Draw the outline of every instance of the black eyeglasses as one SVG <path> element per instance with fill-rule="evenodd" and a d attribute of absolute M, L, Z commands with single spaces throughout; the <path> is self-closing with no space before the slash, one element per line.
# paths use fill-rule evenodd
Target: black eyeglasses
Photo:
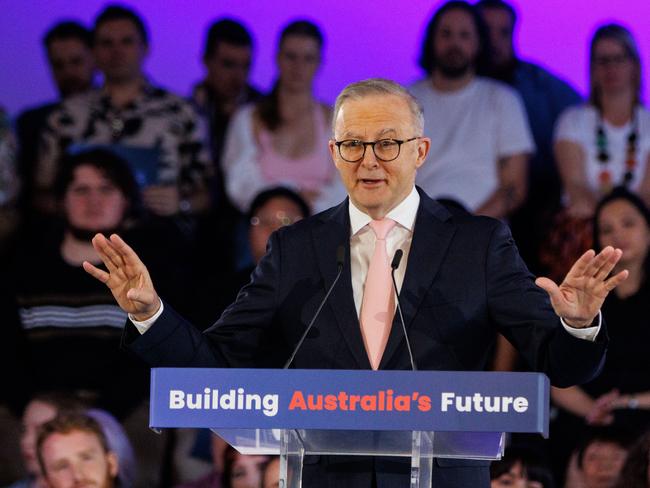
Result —
<path fill-rule="evenodd" d="M 385 162 L 393 161 L 399 157 L 402 144 L 416 140 L 422 137 L 413 137 L 406 140 L 399 140 L 390 138 L 382 139 L 375 141 L 365 142 L 360 140 L 352 139 L 335 142 L 340 156 L 345 162 L 356 163 L 364 159 L 367 146 L 371 146 L 376 159 Z"/>

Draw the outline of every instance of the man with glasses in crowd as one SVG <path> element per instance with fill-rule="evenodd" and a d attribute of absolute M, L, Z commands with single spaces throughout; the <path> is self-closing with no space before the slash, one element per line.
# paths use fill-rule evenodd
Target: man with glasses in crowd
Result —
<path fill-rule="evenodd" d="M 416 99 L 398 84 L 387 80 L 372 79 L 348 85 L 337 99 L 333 118 L 334 139 L 329 142 L 332 157 L 350 196 L 340 205 L 271 234 L 267 254 L 261 259 L 248 284 L 213 327 L 201 333 L 160 300 L 144 264 L 120 237 L 97 235 L 92 242 L 109 271 L 84 263 L 85 270 L 108 286 L 121 307 L 130 314 L 125 333 L 124 343 L 153 366 L 238 367 L 283 366 L 337 274 L 337 249 L 345 249 L 343 273 L 310 333 L 294 357 L 295 368 L 401 370 L 411 368 L 401 327 L 395 320 L 395 294 L 390 281 L 390 259 L 399 248 L 405 255 L 396 275 L 404 318 L 413 348 L 414 360 L 421 370 L 480 370 L 486 367 L 487 352 L 498 330 L 511 340 L 534 369 L 545 372 L 557 386 L 581 383 L 594 375 L 603 358 L 607 340 L 598 312 L 606 294 L 627 277 L 627 271 L 607 278 L 622 252 L 609 247 L 596 256 L 591 250 L 583 255 L 560 286 L 545 278 L 534 280 L 519 257 L 506 225 L 490 218 L 451 214 L 414 185 L 416 174 L 429 153 L 430 141 L 424 134 L 423 113 Z M 303 484 L 310 487 L 407 487 L 411 467 L 406 459 L 321 456 L 303 467 Z M 433 487 L 489 487 L 488 462 L 463 460 L 434 460 Z"/>

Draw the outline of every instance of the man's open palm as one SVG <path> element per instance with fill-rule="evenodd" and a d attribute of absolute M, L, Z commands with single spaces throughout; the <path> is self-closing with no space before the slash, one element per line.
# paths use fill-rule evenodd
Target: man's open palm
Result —
<path fill-rule="evenodd" d="M 118 235 L 112 234 L 108 240 L 103 234 L 97 234 L 92 241 L 93 246 L 109 272 L 102 270 L 88 262 L 84 262 L 83 266 L 86 271 L 100 281 L 106 284 L 111 291 L 118 304 L 124 311 L 133 315 L 136 320 L 144 320 L 155 314 L 159 307 L 160 302 L 147 269 L 137 255 Z"/>
<path fill-rule="evenodd" d="M 580 257 L 572 267 L 562 283 L 558 286 L 551 280 L 547 278 L 538 278 L 535 283 L 542 288 L 549 294 L 552 305 L 557 315 L 563 318 L 568 325 L 579 328 L 590 326 L 597 315 L 605 299 L 610 291 L 627 278 L 628 271 L 624 270 L 611 277 L 609 275 L 622 256 L 622 250 L 608 246 L 596 255 L 593 250 L 589 250 Z"/>

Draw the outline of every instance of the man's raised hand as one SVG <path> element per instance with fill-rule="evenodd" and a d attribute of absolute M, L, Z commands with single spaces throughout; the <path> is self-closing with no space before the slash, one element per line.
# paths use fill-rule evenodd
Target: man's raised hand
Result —
<path fill-rule="evenodd" d="M 590 326 L 597 315 L 608 293 L 628 277 L 628 270 L 623 270 L 613 276 L 609 276 L 621 257 L 622 251 L 607 245 L 598 255 L 592 250 L 587 251 L 576 261 L 560 286 L 556 285 L 553 281 L 547 278 L 538 278 L 535 283 L 542 288 L 549 294 L 552 305 L 557 315 L 563 318 L 568 325 L 577 328 L 582 328 Z"/>
<path fill-rule="evenodd" d="M 108 240 L 103 234 L 96 234 L 92 241 L 93 246 L 109 272 L 101 270 L 87 261 L 83 263 L 84 270 L 100 281 L 106 284 L 111 291 L 119 306 L 126 312 L 132 315 L 136 320 L 141 321 L 148 319 L 156 313 L 160 306 L 160 301 L 154 287 L 147 269 L 132 248 L 125 243 L 117 234 L 112 234 Z"/>

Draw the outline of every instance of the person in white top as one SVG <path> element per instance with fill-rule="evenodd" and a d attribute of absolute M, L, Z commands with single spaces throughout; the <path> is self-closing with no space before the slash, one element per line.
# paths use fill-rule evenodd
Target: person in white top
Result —
<path fill-rule="evenodd" d="M 313 210 L 320 211 L 338 203 L 345 195 L 345 191 L 336 175 L 336 171 L 330 160 L 327 145 L 331 130 L 328 122 L 331 117 L 331 109 L 317 100 L 314 94 L 315 78 L 321 62 L 324 39 L 319 27 L 309 21 L 299 20 L 287 25 L 281 33 L 277 52 L 278 77 L 270 93 L 255 103 L 244 106 L 234 114 L 226 135 L 223 158 L 224 184 L 229 199 L 243 214 L 247 211 L 255 196 L 263 190 L 277 186 L 285 186 L 298 192 L 310 205 Z"/>
<path fill-rule="evenodd" d="M 609 24 L 598 28 L 591 41 L 590 56 L 590 89 L 589 102 L 584 105 L 567 109 L 561 116 L 556 126 L 554 148 L 564 189 L 567 212 L 573 217 L 592 218 L 596 202 L 611 191 L 615 186 L 624 186 L 640 195 L 646 204 L 650 203 L 650 175 L 648 171 L 650 160 L 650 112 L 640 104 L 641 70 L 639 52 L 631 33 L 621 25 Z"/>
<path fill-rule="evenodd" d="M 527 160 L 535 149 L 522 101 L 517 93 L 507 85 L 477 75 L 483 68 L 489 43 L 484 26 L 474 7 L 464 2 L 453 1 L 446 4 L 436 12 L 429 23 L 423 44 L 420 64 L 429 75 L 410 87 L 411 92 L 418 98 L 424 110 L 425 134 L 432 141 L 428 164 L 419 171 L 416 182 L 433 198 L 448 198 L 456 201 L 473 213 L 500 218 L 506 217 L 522 204 L 526 196 Z"/>

